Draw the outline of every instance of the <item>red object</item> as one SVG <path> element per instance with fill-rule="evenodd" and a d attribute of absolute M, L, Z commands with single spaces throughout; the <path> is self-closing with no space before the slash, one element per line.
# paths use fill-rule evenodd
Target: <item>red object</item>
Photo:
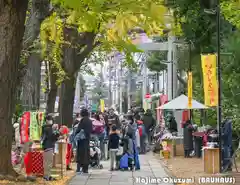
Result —
<path fill-rule="evenodd" d="M 203 141 L 203 146 L 206 146 L 207 144 L 207 133 L 203 132 L 194 132 L 192 135 L 196 137 L 202 137 Z"/>
<path fill-rule="evenodd" d="M 151 98 L 151 94 L 149 93 L 148 92 L 145 96 L 146 100 L 147 99 Z"/>
<path fill-rule="evenodd" d="M 142 135 L 142 128 L 141 125 L 138 129 L 139 133 L 140 138 Z"/>
<path fill-rule="evenodd" d="M 182 129 L 183 127 L 187 120 L 188 122 L 189 118 L 189 111 L 188 110 L 184 110 L 182 113 L 182 120 L 181 125 Z"/>
<path fill-rule="evenodd" d="M 182 113 L 182 122 L 184 122 L 184 123 L 189 120 L 189 111 L 188 110 L 184 110 Z"/>
<path fill-rule="evenodd" d="M 161 105 L 164 105 L 168 100 L 168 99 L 167 95 L 161 95 L 160 97 Z"/>
<path fill-rule="evenodd" d="M 21 126 L 20 124 L 21 130 L 20 136 L 21 140 L 21 144 L 28 142 L 29 142 L 29 134 L 30 118 L 30 112 L 25 112 L 22 117 L 21 120 Z"/>
<path fill-rule="evenodd" d="M 62 127 L 61 125 L 60 132 L 62 135 L 65 135 L 69 133 L 69 131 L 68 127 L 63 125 Z"/>
<path fill-rule="evenodd" d="M 66 165 L 70 165 L 72 156 L 72 145 L 68 143 L 67 145 L 67 149 L 66 160 Z"/>
<path fill-rule="evenodd" d="M 32 154 L 33 153 L 29 152 L 25 154 L 24 159 L 24 163 L 25 167 L 26 175 L 29 176 L 32 174 Z"/>
<path fill-rule="evenodd" d="M 161 95 L 159 101 L 159 105 L 161 106 L 165 104 L 168 100 L 168 99 L 167 95 Z M 164 123 L 163 114 L 163 110 L 159 109 L 157 109 L 158 113 L 157 114 L 160 121 L 160 124 L 163 124 Z"/>
<path fill-rule="evenodd" d="M 143 121 L 139 120 L 137 120 L 137 124 L 143 124 Z"/>
<path fill-rule="evenodd" d="M 43 159 L 43 152 L 34 151 L 33 153 L 32 151 L 32 173 L 37 176 L 43 176 L 44 174 Z"/>

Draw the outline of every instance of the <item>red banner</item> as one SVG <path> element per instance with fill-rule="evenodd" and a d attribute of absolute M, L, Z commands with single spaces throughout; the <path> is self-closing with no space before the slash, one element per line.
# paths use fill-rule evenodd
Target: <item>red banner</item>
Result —
<path fill-rule="evenodd" d="M 168 99 L 167 95 L 161 95 L 160 98 L 160 106 L 165 105 L 163 104 L 167 103 Z M 164 124 L 163 114 L 163 110 L 159 109 L 158 110 L 158 114 L 160 122 L 160 124 Z"/>
<path fill-rule="evenodd" d="M 22 117 L 21 120 L 21 126 L 20 124 L 21 130 L 21 134 L 20 132 L 21 138 L 21 142 L 22 144 L 28 142 L 29 140 L 29 133 L 30 117 L 30 112 L 25 112 Z"/>

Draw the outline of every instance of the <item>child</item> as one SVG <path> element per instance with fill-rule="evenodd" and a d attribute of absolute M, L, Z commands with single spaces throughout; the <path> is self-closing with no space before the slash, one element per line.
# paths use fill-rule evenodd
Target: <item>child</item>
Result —
<path fill-rule="evenodd" d="M 118 134 L 117 133 L 117 129 L 116 125 L 113 125 L 111 131 L 112 131 L 109 136 L 109 145 L 110 161 L 110 169 L 112 172 L 115 168 L 114 169 L 114 165 L 116 162 L 116 155 L 118 151 L 119 145 L 119 140 L 120 138 Z"/>

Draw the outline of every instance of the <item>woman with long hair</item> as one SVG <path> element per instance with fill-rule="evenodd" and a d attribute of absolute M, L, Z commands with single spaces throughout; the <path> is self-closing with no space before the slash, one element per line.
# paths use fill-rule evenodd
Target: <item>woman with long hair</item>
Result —
<path fill-rule="evenodd" d="M 104 155 L 104 145 L 105 129 L 105 122 L 102 114 L 100 113 L 102 112 L 98 112 L 94 115 L 94 119 L 100 123 L 102 124 L 102 128 L 98 129 L 98 133 L 97 131 L 96 135 L 100 143 L 100 147 L 101 153 L 102 154 L 101 157 L 102 159 Z"/>

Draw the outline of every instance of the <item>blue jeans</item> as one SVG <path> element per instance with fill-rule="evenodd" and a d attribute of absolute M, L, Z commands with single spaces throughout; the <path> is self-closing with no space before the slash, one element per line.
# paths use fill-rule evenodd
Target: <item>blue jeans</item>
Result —
<path fill-rule="evenodd" d="M 228 167 L 231 160 L 230 157 L 231 159 L 231 148 L 228 146 L 223 146 L 223 151 L 224 149 L 223 154 L 223 165 L 224 169 L 228 164 Z"/>

